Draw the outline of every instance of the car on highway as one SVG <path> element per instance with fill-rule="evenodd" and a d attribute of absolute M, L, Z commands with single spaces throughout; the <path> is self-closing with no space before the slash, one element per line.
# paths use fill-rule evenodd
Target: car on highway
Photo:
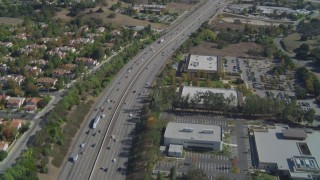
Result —
<path fill-rule="evenodd" d="M 115 158 L 111 161 L 115 163 L 116 162 L 116 158 Z"/>
<path fill-rule="evenodd" d="M 79 156 L 77 155 L 79 154 L 75 154 L 75 153 L 71 155 L 70 159 L 72 162 L 76 162 Z"/>

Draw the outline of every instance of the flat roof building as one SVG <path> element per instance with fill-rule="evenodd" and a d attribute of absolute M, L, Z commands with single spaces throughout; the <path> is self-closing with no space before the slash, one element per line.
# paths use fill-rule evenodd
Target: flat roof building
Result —
<path fill-rule="evenodd" d="M 165 146 L 169 146 L 172 144 L 177 145 L 181 145 L 185 148 L 202 148 L 211 149 L 219 151 L 223 150 L 222 149 L 222 130 L 221 126 L 209 125 L 197 124 L 181 123 L 169 122 L 166 128 L 166 130 L 164 136 L 164 144 Z"/>
<path fill-rule="evenodd" d="M 213 88 L 202 87 L 186 86 L 182 86 L 180 90 L 180 94 L 185 97 L 185 96 L 189 95 L 190 99 L 191 99 L 198 94 L 200 95 L 200 97 L 204 95 L 207 92 L 211 92 L 217 94 L 221 94 L 223 95 L 225 99 L 230 98 L 234 101 L 231 103 L 235 106 L 242 104 L 242 94 L 236 90 L 234 89 Z"/>
<path fill-rule="evenodd" d="M 220 72 L 222 71 L 221 60 L 220 62 L 220 57 L 216 56 L 212 56 L 194 55 L 189 55 L 187 61 L 187 66 L 186 71 L 191 72 L 204 71 L 202 72 L 213 73 Z"/>
<path fill-rule="evenodd" d="M 289 176 L 292 179 L 312 179 L 316 173 L 319 177 L 320 169 L 319 170 L 320 155 L 319 146 L 320 132 L 316 131 L 309 133 L 303 132 L 303 130 L 293 129 L 288 129 L 288 127 L 280 126 L 278 125 L 274 128 L 270 128 L 264 131 L 258 130 L 254 131 L 255 146 L 258 158 L 259 168 L 271 172 L 277 172 L 281 175 Z"/>
<path fill-rule="evenodd" d="M 168 156 L 175 157 L 182 157 L 183 151 L 183 147 L 182 145 L 178 145 L 170 144 L 169 147 L 168 152 Z"/>

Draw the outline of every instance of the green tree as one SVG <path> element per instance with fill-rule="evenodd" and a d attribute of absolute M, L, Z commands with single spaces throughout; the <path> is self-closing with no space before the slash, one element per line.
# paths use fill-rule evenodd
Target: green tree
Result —
<path fill-rule="evenodd" d="M 312 124 L 315 118 L 315 110 L 313 109 L 308 110 L 306 113 L 305 113 L 303 118 L 304 120 L 305 121 L 310 124 Z"/>
<path fill-rule="evenodd" d="M 7 156 L 7 152 L 3 150 L 1 150 L 0 153 L 0 161 L 3 161 Z"/>
<path fill-rule="evenodd" d="M 169 180 L 176 180 L 177 179 L 176 176 L 176 167 L 174 166 L 172 167 L 171 167 L 169 176 Z"/>
<path fill-rule="evenodd" d="M 157 175 L 157 180 L 164 180 L 163 174 L 159 171 Z"/>

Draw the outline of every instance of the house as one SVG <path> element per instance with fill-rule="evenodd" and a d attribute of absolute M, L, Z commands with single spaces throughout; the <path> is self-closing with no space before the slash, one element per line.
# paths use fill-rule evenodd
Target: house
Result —
<path fill-rule="evenodd" d="M 93 67 L 99 64 L 97 61 L 92 59 L 93 58 L 80 57 L 78 58 L 76 58 L 75 63 L 78 64 L 81 62 L 83 62 L 85 66 L 92 67 Z"/>
<path fill-rule="evenodd" d="M 7 150 L 9 146 L 7 145 L 9 144 L 3 141 L 1 142 L 0 143 L 0 152 L 1 150 L 6 151 Z"/>
<path fill-rule="evenodd" d="M 33 111 L 37 110 L 37 105 L 42 99 L 43 98 L 34 97 L 32 98 L 27 98 L 26 101 L 26 105 L 24 106 L 24 110 L 27 112 L 35 112 Z"/>
<path fill-rule="evenodd" d="M 21 105 L 24 103 L 25 99 L 26 98 L 20 97 L 11 97 L 7 100 L 6 105 L 6 107 L 9 108 L 16 109 L 20 109 Z"/>
<path fill-rule="evenodd" d="M 0 100 L 1 102 L 3 98 L 6 102 L 10 97 L 11 96 L 7 96 L 3 93 L 4 94 L 0 95 Z"/>
<path fill-rule="evenodd" d="M 71 80 L 74 76 L 73 72 L 72 74 L 71 71 L 58 68 L 56 70 L 55 68 L 52 72 L 52 76 L 57 78 L 64 77 L 71 78 Z"/>
<path fill-rule="evenodd" d="M 40 60 L 33 60 L 29 62 L 33 65 L 36 65 L 38 67 L 43 68 L 46 64 L 48 62 L 43 59 L 38 59 Z"/>
<path fill-rule="evenodd" d="M 88 26 L 81 26 L 79 29 L 79 31 L 88 31 L 89 30 Z"/>
<path fill-rule="evenodd" d="M 4 75 L 6 76 L 2 76 L 0 79 L 0 84 L 1 82 L 4 86 L 6 84 L 11 80 L 15 82 L 20 86 L 23 81 L 25 78 L 24 76 L 20 75 Z"/>
<path fill-rule="evenodd" d="M 119 30 L 112 30 L 111 33 L 113 36 L 116 36 L 121 34 L 121 31 Z"/>
<path fill-rule="evenodd" d="M 62 67 L 62 69 L 70 71 L 76 70 L 74 69 L 78 66 L 75 64 L 63 64 Z"/>
<path fill-rule="evenodd" d="M 13 119 L 10 121 L 2 121 L 2 124 L 5 126 L 9 124 L 9 127 L 12 128 L 19 130 L 21 128 L 22 124 L 22 120 L 18 119 Z"/>
<path fill-rule="evenodd" d="M 11 42 L 0 42 L 1 47 L 2 46 L 6 46 L 5 47 L 9 48 L 14 44 Z"/>
<path fill-rule="evenodd" d="M 99 27 L 98 26 L 97 31 L 101 33 L 105 31 L 105 27 Z"/>
<path fill-rule="evenodd" d="M 28 34 L 24 33 L 20 34 L 15 36 L 14 37 L 18 39 L 27 40 L 27 38 L 30 36 Z"/>
<path fill-rule="evenodd" d="M 161 11 L 167 7 L 163 5 L 154 5 L 144 4 L 142 5 L 138 5 L 133 7 L 133 10 L 139 12 L 137 13 L 142 12 L 150 12 L 158 14 L 161 14 Z"/>
<path fill-rule="evenodd" d="M 40 78 L 36 79 L 38 87 L 39 86 L 43 86 L 50 85 L 52 87 L 53 85 L 54 87 L 57 81 L 57 79 L 53 78 L 45 77 Z"/>
<path fill-rule="evenodd" d="M 9 68 L 6 64 L 0 63 L 0 72 L 5 73 L 7 72 Z"/>
<path fill-rule="evenodd" d="M 29 65 L 25 66 L 25 70 L 29 72 L 31 75 L 36 76 L 37 76 L 42 73 L 42 69 L 41 69 L 36 66 L 27 66 Z"/>
<path fill-rule="evenodd" d="M 25 102 L 27 106 L 28 105 L 36 105 L 43 99 L 38 97 L 33 97 L 31 98 L 26 98 Z"/>

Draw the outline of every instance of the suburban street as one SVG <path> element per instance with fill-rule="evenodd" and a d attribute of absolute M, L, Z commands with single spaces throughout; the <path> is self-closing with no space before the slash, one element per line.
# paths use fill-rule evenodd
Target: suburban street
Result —
<path fill-rule="evenodd" d="M 165 63 L 169 56 L 171 56 L 188 37 L 191 33 L 196 31 L 203 22 L 207 20 L 218 11 L 219 7 L 226 5 L 216 1 L 207 1 L 184 20 L 175 27 L 168 30 L 159 40 L 163 39 L 164 41 L 160 43 L 158 41 L 143 50 L 124 67 L 115 77 L 106 89 L 90 112 L 86 121 L 76 137 L 70 152 L 69 157 L 73 154 L 80 154 L 77 162 L 65 161 L 58 179 L 125 179 L 125 165 L 127 161 L 132 140 L 135 124 L 139 120 L 138 115 L 144 101 L 147 97 L 152 82 L 155 78 L 161 68 Z M 92 122 L 94 118 L 105 113 L 105 118 L 101 119 L 96 128 L 92 130 Z M 80 147 L 81 143 L 85 145 Z M 113 134 L 115 138 L 111 138 Z"/>

